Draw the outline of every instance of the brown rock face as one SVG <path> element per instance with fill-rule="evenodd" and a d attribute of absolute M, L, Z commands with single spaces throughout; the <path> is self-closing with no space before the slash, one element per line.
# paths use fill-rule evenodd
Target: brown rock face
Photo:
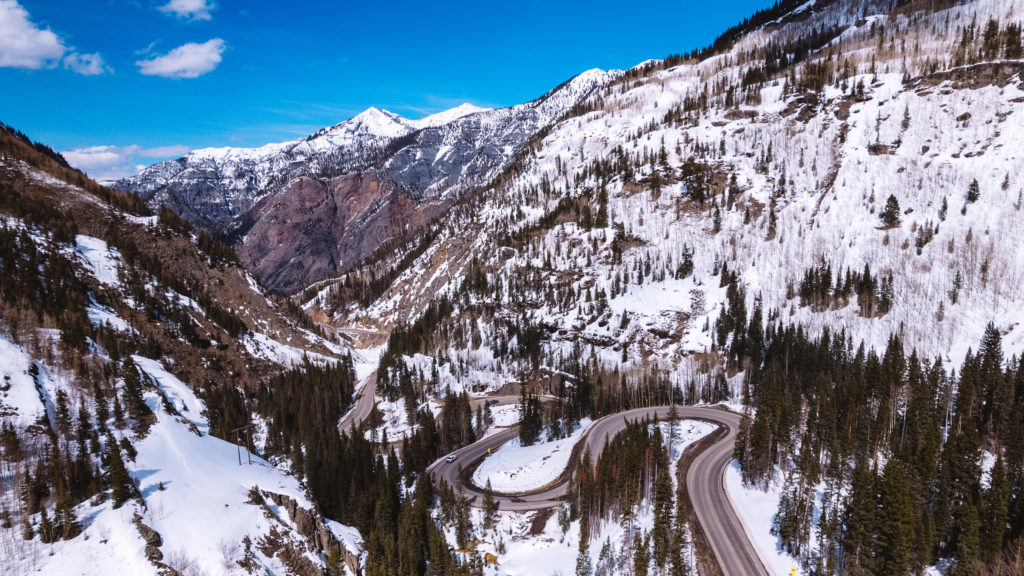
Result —
<path fill-rule="evenodd" d="M 332 532 L 315 512 L 300 507 L 294 499 L 286 495 L 269 492 L 261 493 L 273 502 L 287 511 L 289 516 L 296 525 L 296 529 L 316 551 L 328 555 L 336 549 L 351 573 L 358 575 L 362 574 L 359 555 L 354 553 L 336 539 Z"/>
<path fill-rule="evenodd" d="M 395 235 L 405 228 L 418 226 L 440 213 L 444 206 L 437 203 L 421 203 L 394 185 L 382 180 L 376 172 L 369 171 L 325 181 L 305 177 L 296 180 L 280 191 L 261 199 L 245 217 L 249 229 L 236 248 L 242 262 L 268 285 L 282 292 L 291 292 L 318 280 L 334 276 L 370 253 L 385 240 Z"/>

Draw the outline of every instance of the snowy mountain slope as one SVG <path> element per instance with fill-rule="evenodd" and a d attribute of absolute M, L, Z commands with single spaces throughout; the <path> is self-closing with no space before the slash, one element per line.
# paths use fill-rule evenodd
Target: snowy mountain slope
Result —
<path fill-rule="evenodd" d="M 405 135 L 416 129 L 408 120 L 386 111 L 371 108 L 347 121 L 319 131 L 307 137 L 287 142 L 269 144 L 256 148 L 208 148 L 195 150 L 180 159 L 158 163 L 148 168 L 135 177 L 119 182 L 116 186 L 139 195 L 155 206 L 164 204 L 174 208 L 190 220 L 223 225 L 246 211 L 282 174 L 299 169 L 305 173 L 316 172 L 324 155 L 335 153 L 356 156 L 371 149 L 376 142 Z"/>
<path fill-rule="evenodd" d="M 216 232 L 231 231 L 245 264 L 269 286 L 285 292 L 337 274 L 407 228 L 415 229 L 443 213 L 449 204 L 467 191 L 492 179 L 514 160 L 521 147 L 534 133 L 557 119 L 591 91 L 617 77 L 621 73 L 593 70 L 582 73 L 533 102 L 494 111 L 466 104 L 416 121 L 372 108 L 343 123 L 318 131 L 304 139 L 252 149 L 217 148 L 194 151 L 182 159 L 159 163 L 114 186 L 141 196 L 154 207 L 165 204 L 192 222 Z M 317 208 L 311 216 L 306 209 Z"/>
<path fill-rule="evenodd" d="M 1022 186 L 1014 177 L 1024 165 L 1017 142 L 1024 131 L 1021 61 L 977 58 L 956 62 L 963 27 L 993 18 L 1007 26 L 1022 12 L 1020 2 L 983 0 L 933 12 L 902 9 L 890 12 L 887 3 L 837 2 L 810 5 L 797 15 L 744 36 L 726 53 L 628 78 L 597 91 L 582 104 L 587 111 L 556 124 L 513 176 L 452 209 L 432 242 L 369 309 L 352 308 L 344 295 L 317 300 L 338 313 L 337 321 L 392 327 L 416 319 L 431 298 L 441 294 L 459 296 L 481 262 L 489 287 L 469 300 L 507 310 L 506 321 L 525 314 L 548 328 L 550 353 L 557 358 L 582 340 L 610 364 L 629 357 L 659 363 L 682 383 L 693 377 L 693 359 L 711 349 L 727 295 L 720 273 L 724 263 L 738 278 L 748 311 L 761 306 L 766 321 L 796 323 L 816 334 L 826 327 L 880 350 L 891 334 L 900 334 L 909 350 L 958 365 L 991 320 L 1000 329 L 1007 354 L 1024 352 L 1024 300 L 1016 289 L 1024 273 L 1020 243 Z M 868 268 L 879 285 L 871 299 L 889 298 L 889 309 L 863 308 L 855 294 L 817 306 L 800 296 L 805 274 L 825 262 L 832 282 Z M 771 47 L 797 42 L 824 28 L 832 29 L 797 65 L 763 77 Z M 900 206 L 900 225 L 889 228 L 879 218 L 891 194 Z M 486 343 L 500 334 L 500 322 L 487 315 L 475 326 Z M 607 195 L 607 225 L 597 225 L 602 187 Z M 973 203 L 966 198 L 974 179 L 982 192 Z M 348 274 L 347 283 L 364 277 L 369 268 Z"/>
<path fill-rule="evenodd" d="M 257 200 L 240 219 L 242 259 L 276 286 L 289 289 L 345 269 L 410 221 L 408 236 L 336 279 L 311 285 L 304 308 L 341 326 L 394 331 L 378 374 L 388 432 L 417 430 L 407 407 L 427 408 L 444 393 L 527 390 L 560 396 L 568 406 L 589 386 L 583 405 L 610 407 L 648 403 L 670 385 L 689 402 L 743 399 L 746 371 L 722 366 L 731 331 L 721 326 L 741 308 L 755 331 L 765 323 L 796 325 L 814 335 L 829 331 L 880 350 L 897 333 L 907 349 L 957 368 L 990 321 L 999 329 L 1006 356 L 1024 352 L 1024 298 L 1018 289 L 1024 270 L 1020 135 L 1024 133 L 1024 64 L 1007 47 L 987 48 L 980 33 L 965 42 L 964 29 L 995 19 L 1000 30 L 1020 21 L 1021 1 L 981 0 L 954 6 L 872 2 L 811 2 L 707 57 L 648 63 L 625 74 L 588 73 L 523 108 L 478 112 L 465 107 L 454 120 L 409 121 L 375 109 L 314 137 L 315 142 L 359 148 L 359 172 L 304 174 Z M 232 285 L 217 297 L 252 330 L 238 339 L 217 325 L 232 318 L 147 276 L 140 291 L 121 290 L 118 270 L 131 253 L 89 220 L 62 248 L 89 270 L 91 298 L 81 302 L 89 326 L 110 325 L 152 334 L 140 317 L 152 314 L 167 335 L 157 352 L 139 345 L 127 351 L 146 384 L 145 401 L 155 415 L 145 438 L 124 426 L 115 434 L 135 440 L 136 462 L 127 464 L 151 510 L 141 521 L 162 534 L 166 559 L 185 547 L 211 572 L 226 553 L 165 510 L 184 506 L 179 487 L 222 479 L 195 514 L 228 525 L 225 549 L 249 534 L 254 544 L 277 526 L 301 542 L 299 524 L 269 503 L 270 519 L 246 502 L 253 484 L 309 505 L 295 480 L 262 462 L 235 474 L 230 444 L 209 436 L 221 414 L 201 412 L 215 401 L 203 377 L 183 377 L 184 370 L 214 369 L 214 361 L 184 345 L 192 325 L 163 319 L 193 317 L 206 350 L 227 346 L 233 358 L 267 369 L 251 375 L 236 364 L 214 372 L 224 383 L 273 373 L 268 366 L 330 361 L 348 351 L 271 313 L 276 307 L 248 276 L 232 265 L 178 287 Z M 0 415 L 39 439 L 59 422 L 56 397 L 62 389 L 97 413 L 88 387 L 74 385 L 73 368 L 44 360 L 47 346 L 62 334 L 54 321 L 0 347 L 10 358 L 12 387 L 0 393 Z M 549 522 L 531 537 L 522 518 L 506 514 L 484 544 L 503 548 L 501 532 L 514 531 L 506 574 L 535 571 L 534 547 L 550 550 L 551 565 L 569 573 L 580 525 Z M 89 541 L 116 539 L 125 551 L 108 570 L 146 570 L 143 537 L 125 510 L 142 505 L 133 500 L 116 510 L 107 503 L 76 505 Z M 7 544 L 27 566 L 51 568 L 54 562 L 90 562 L 81 536 L 56 543 L 58 560 L 41 559 L 44 545 L 21 544 L 10 529 Z M 98 333 L 86 339 L 81 380 L 99 377 L 89 362 L 112 363 L 113 346 Z M 253 553 L 253 561 L 276 573 L 287 558 L 324 562 L 318 553 L 283 554 L 268 546 Z M 157 226 L 177 250 L 192 240 L 151 219 L 123 215 L 137 235 Z M 265 169 L 260 153 L 222 152 L 240 171 Z M 121 374 L 100 385 L 125 399 L 130 377 Z M 628 544 L 633 534 L 631 518 L 625 531 L 611 521 L 605 533 Z M 654 529 L 648 500 L 640 500 L 640 534 Z M 626 571 L 630 547 L 609 545 Z M 757 526 L 763 546 L 775 545 L 768 526 Z M 258 422 L 257 443 L 267 442 L 267 422 Z M 60 498 L 51 494 L 44 506 L 56 515 Z M 174 306 L 149 306 L 162 293 Z M 196 369 L 183 349 L 200 357 Z M 520 142 L 518 151 L 494 142 Z"/>
<path fill-rule="evenodd" d="M 265 292 L 228 251 L 166 212 L 150 217 L 128 197 L 97 186 L 3 127 L 0 165 L 0 257 L 4 270 L 0 296 L 0 493 L 0 544 L 6 563 L 3 573 L 106 574 L 248 574 L 255 570 L 299 574 L 321 573 L 334 550 L 338 574 L 357 569 L 362 544 L 355 530 L 321 518 L 297 478 L 245 449 L 261 453 L 260 418 L 246 413 L 241 390 L 295 365 L 339 363 L 355 352 L 305 327 L 313 325 Z M 226 413 L 224 398 L 238 398 L 239 420 Z M 250 437 L 238 446 L 221 438 Z M 232 427 L 255 422 L 233 435 Z"/>
<path fill-rule="evenodd" d="M 468 115 L 484 112 L 488 112 L 493 109 L 489 108 L 479 107 L 469 103 L 464 103 L 456 107 L 411 121 L 412 125 L 419 129 L 442 126 Z"/>
<path fill-rule="evenodd" d="M 165 565 L 182 573 L 201 568 L 205 573 L 246 574 L 248 565 L 286 574 L 304 561 L 315 567 L 323 562 L 317 555 L 305 552 L 303 539 L 286 510 L 254 500 L 255 490 L 285 495 L 312 509 L 297 480 L 255 456 L 245 453 L 239 466 L 237 447 L 208 434 L 203 402 L 195 397 L 188 386 L 166 371 L 157 361 L 139 357 L 134 358 L 153 387 L 145 399 L 158 418 L 145 437 L 133 443 L 137 454 L 127 468 L 141 493 L 140 501 L 131 501 L 118 509 L 102 499 L 81 503 L 75 511 L 82 524 L 82 534 L 71 540 L 45 544 L 37 540 L 25 541 L 17 529 L 0 532 L 10 573 L 159 574 Z M 19 368 L 28 358 L 23 350 L 0 338 L 4 364 L 14 368 L 15 383 L 7 394 L 22 397 L 24 401 L 11 403 L 22 420 L 43 410 L 31 382 Z M 74 391 L 69 380 L 44 376 L 44 389 Z M 295 559 L 277 551 L 269 544 L 279 538 L 300 553 Z M 159 558 L 149 546 L 156 542 Z"/>
<path fill-rule="evenodd" d="M 857 2 L 807 2 L 798 12 L 749 33 L 715 55 L 648 65 L 597 91 L 531 143 L 531 152 L 500 178 L 456 202 L 433 230 L 302 294 L 311 312 L 333 314 L 334 322 L 394 331 L 377 390 L 407 406 L 440 395 L 440 390 L 513 393 L 520 388 L 571 398 L 584 382 L 595 404 L 617 391 L 640 403 L 664 381 L 675 385 L 689 402 L 745 399 L 751 365 L 725 368 L 732 328 L 721 328 L 740 308 L 753 333 L 768 324 L 799 327 L 813 337 L 828 332 L 881 353 L 893 335 L 928 363 L 941 359 L 943 372 L 959 372 L 991 321 L 1001 337 L 1001 352 L 1007 360 L 1024 353 L 1024 297 L 1018 288 L 1024 275 L 1021 136 L 1024 132 L 1024 65 L 1013 29 L 1022 23 L 1020 1 L 982 0 L 960 4 Z M 767 551 L 779 546 L 771 519 L 799 473 L 792 472 L 803 446 L 795 438 L 769 491 L 747 485 L 743 505 L 753 502 L 756 540 Z M 819 551 L 813 543 L 792 556 L 780 550 L 772 560 L 778 567 L 809 566 Z M 894 423 L 905 416 L 911 393 L 900 389 L 890 398 Z M 828 516 L 833 522 L 844 498 L 831 488 Z M 849 486 L 849 464 L 839 460 L 839 494 Z M 813 519 L 825 488 L 811 480 Z M 923 562 L 950 565 L 948 547 Z M 878 408 L 873 404 L 851 409 L 869 420 Z M 889 455 L 880 454 L 876 466 L 879 475 Z M 821 434 L 808 422 L 805 437 Z"/>

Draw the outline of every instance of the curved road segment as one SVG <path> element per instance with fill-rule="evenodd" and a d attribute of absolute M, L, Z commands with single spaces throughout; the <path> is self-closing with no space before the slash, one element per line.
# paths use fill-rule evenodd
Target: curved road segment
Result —
<path fill-rule="evenodd" d="M 338 428 L 340 432 L 347 434 L 354 432 L 364 420 L 368 418 L 376 402 L 375 400 L 377 381 L 377 371 L 373 370 L 364 380 L 360 388 L 353 406 L 341 419 L 338 424 Z"/>
<path fill-rule="evenodd" d="M 741 416 L 722 410 L 704 407 L 676 406 L 679 419 L 700 419 L 712 421 L 726 427 L 728 433 L 720 440 L 699 454 L 690 465 L 686 480 L 688 490 L 698 521 L 704 530 L 719 564 L 726 575 L 747 576 L 768 574 L 748 538 L 725 492 L 724 474 L 731 461 L 735 437 Z M 489 450 L 494 450 L 516 437 L 519 431 L 513 426 L 452 453 L 457 457 L 452 463 L 442 459 L 436 462 L 428 469 L 436 480 L 442 480 L 458 487 L 461 470 L 484 458 Z M 594 422 L 584 439 L 594 457 L 602 452 L 607 441 L 625 428 L 627 420 L 632 421 L 645 417 L 664 419 L 668 416 L 669 406 L 661 406 L 631 410 L 604 417 Z M 568 487 L 567 479 L 558 484 L 523 494 L 494 494 L 502 510 L 522 512 L 558 506 L 564 501 Z M 483 493 L 475 487 L 465 484 L 462 489 L 472 505 L 482 506 Z"/>
<path fill-rule="evenodd" d="M 727 496 L 724 485 L 724 474 L 731 461 L 735 437 L 741 416 L 727 411 L 705 407 L 677 406 L 679 419 L 701 419 L 715 422 L 725 427 L 728 433 L 720 440 L 699 454 L 690 465 L 686 481 L 695 514 L 724 573 L 728 576 L 768 575 L 747 536 Z M 489 452 L 497 449 L 518 435 L 518 427 L 509 427 L 454 452 L 456 459 L 451 463 L 442 458 L 427 468 L 434 478 L 458 487 L 461 471 L 484 458 Z M 634 409 L 604 417 L 594 422 L 583 440 L 593 456 L 601 454 L 608 440 L 624 429 L 627 422 L 646 417 L 663 419 L 668 416 L 669 406 Z M 564 500 L 568 487 L 567 479 L 558 484 L 522 494 L 494 494 L 501 510 L 523 512 L 559 506 Z M 339 422 L 339 431 L 350 432 L 368 417 L 375 403 L 376 372 L 372 372 L 364 381 L 354 406 Z M 482 506 L 483 495 L 479 489 L 465 484 L 463 490 L 472 505 Z M 518 397 L 499 398 L 501 404 L 518 401 Z"/>

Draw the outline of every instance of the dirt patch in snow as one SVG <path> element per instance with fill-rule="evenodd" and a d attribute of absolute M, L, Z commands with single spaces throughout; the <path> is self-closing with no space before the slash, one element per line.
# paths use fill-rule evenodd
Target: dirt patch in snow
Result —
<path fill-rule="evenodd" d="M 529 533 L 530 536 L 538 536 L 542 534 L 548 521 L 554 513 L 554 508 L 547 508 L 538 511 L 534 516 L 531 522 L 531 525 Z"/>

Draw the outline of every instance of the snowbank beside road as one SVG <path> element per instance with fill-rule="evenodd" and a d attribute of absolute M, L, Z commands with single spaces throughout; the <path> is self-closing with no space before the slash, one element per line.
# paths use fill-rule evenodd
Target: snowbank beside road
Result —
<path fill-rule="evenodd" d="M 473 481 L 477 486 L 484 487 L 489 479 L 494 491 L 514 493 L 540 488 L 557 479 L 567 467 L 574 446 L 582 437 L 592 422 L 585 418 L 569 437 L 556 441 L 539 443 L 529 446 L 522 446 L 518 438 L 513 440 L 484 459 L 473 475 Z"/>

